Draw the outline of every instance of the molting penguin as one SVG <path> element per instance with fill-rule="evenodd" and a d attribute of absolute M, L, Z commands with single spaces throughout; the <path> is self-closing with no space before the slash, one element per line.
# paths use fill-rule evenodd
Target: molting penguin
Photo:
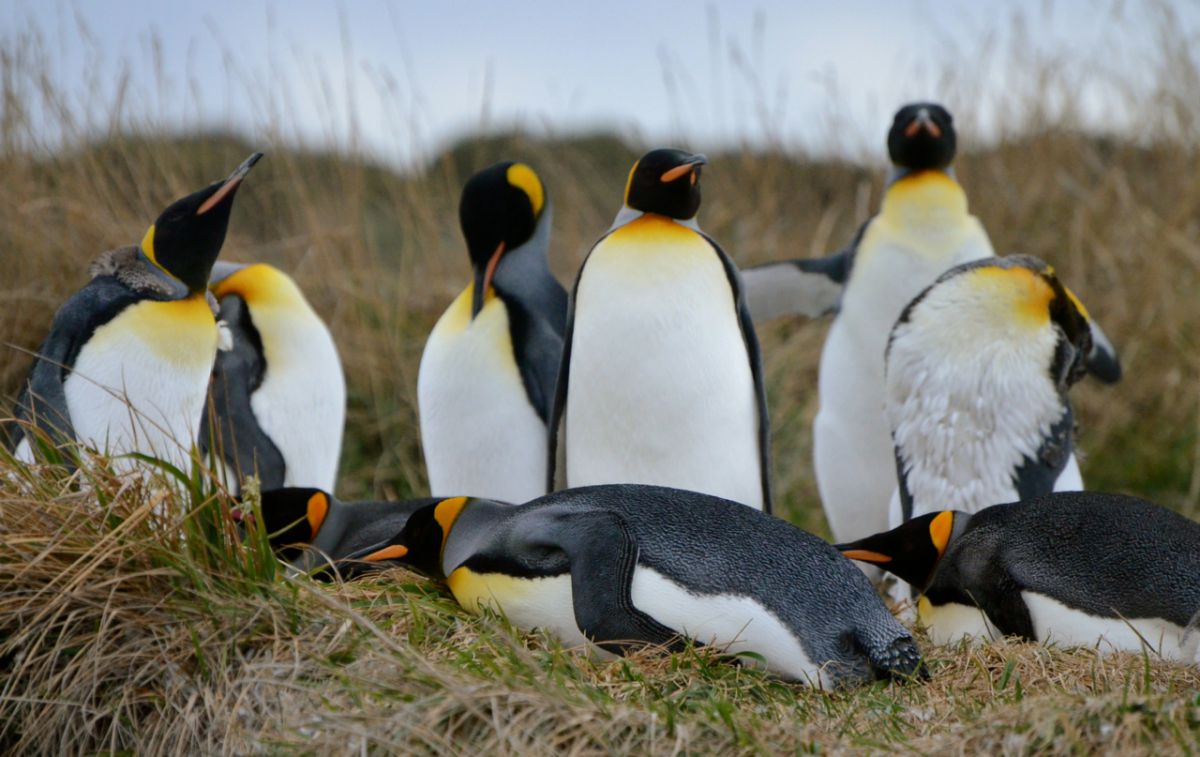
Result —
<path fill-rule="evenodd" d="M 1055 491 L 1082 489 L 1082 479 L 1072 450 L 1073 418 L 1066 391 L 1084 375 L 1093 340 L 1085 309 L 1045 263 L 1029 256 L 983 259 L 950 269 L 911 303 L 893 328 L 886 355 L 886 414 L 892 430 L 899 485 L 893 498 L 889 526 L 895 527 L 917 515 L 947 508 L 971 512 L 1002 502 L 1012 502 Z"/>
<path fill-rule="evenodd" d="M 566 487 L 627 482 L 673 486 L 720 496 L 770 512 L 769 430 L 758 345 L 736 267 L 716 242 L 699 230 L 695 217 L 700 204 L 700 173 L 706 159 L 677 150 L 659 149 L 646 154 L 631 169 L 625 192 L 625 203 L 611 230 L 594 245 L 576 280 L 552 427 Z"/>
<path fill-rule="evenodd" d="M 474 270 L 474 279 L 449 307 L 428 337 L 417 378 L 420 427 L 431 492 L 436 495 L 468 494 L 521 503 L 546 492 L 547 427 L 561 355 L 568 297 L 547 266 L 551 218 L 544 187 L 536 173 L 526 163 L 502 162 L 477 173 L 464 186 L 460 207 L 460 220 Z"/>
<path fill-rule="evenodd" d="M 681 636 L 734 653 L 752 651 L 762 656 L 764 667 L 781 676 L 822 686 L 848 685 L 882 677 L 906 676 L 923 673 L 918 650 L 910 634 L 889 614 L 865 577 L 827 543 L 783 521 L 734 502 L 694 492 L 638 485 L 609 485 L 562 491 L 516 507 L 478 499 L 451 498 L 413 513 L 401 533 L 361 555 L 367 561 L 399 560 L 447 583 L 458 602 L 473 613 L 488 605 L 502 611 L 517 627 L 547 629 L 568 645 L 615 653 L 643 644 L 676 646 Z"/>
<path fill-rule="evenodd" d="M 212 376 L 212 416 L 206 412 L 199 439 L 202 449 L 218 449 L 224 467 L 234 474 L 228 484 L 236 494 L 242 476 L 258 475 L 263 490 L 289 486 L 314 486 L 332 490 L 336 480 L 346 409 L 346 387 L 341 364 L 331 334 L 292 279 L 278 269 L 265 264 L 216 263 L 208 286 L 220 302 L 219 317 L 232 336 L 232 345 L 218 353 Z"/>
<path fill-rule="evenodd" d="M 323 579 L 332 578 L 331 570 L 346 578 L 380 569 L 381 564 L 347 560 L 398 533 L 415 511 L 441 501 L 438 497 L 401 501 L 384 501 L 342 502 L 323 490 L 304 487 L 288 487 L 261 492 L 262 525 L 277 556 L 297 569 Z M 236 517 L 245 519 L 245 511 L 240 511 Z"/>
<path fill-rule="evenodd" d="M 224 241 L 234 197 L 245 176 L 262 155 L 255 152 L 227 178 L 172 203 L 155 221 L 138 247 L 125 247 L 106 253 L 91 265 L 91 281 L 60 308 L 31 370 L 14 414 L 17 419 L 33 424 L 57 444 L 74 440 L 114 455 L 137 452 L 167 460 L 186 471 L 192 466 L 190 452 L 201 422 L 211 369 L 217 352 L 218 334 L 213 305 L 207 298 L 207 279 Z M 27 436 L 19 439 L 18 458 L 32 460 L 35 446 Z M 117 468 L 133 468 L 138 462 L 130 458 L 119 462 Z"/>
<path fill-rule="evenodd" d="M 1011 504 L 996 505 L 972 514 L 950 510 L 922 515 L 893 530 L 838 547 L 846 556 L 877 565 L 908 581 L 923 592 L 917 611 L 935 643 L 950 643 L 964 636 L 988 638 L 1006 635 L 1066 645 L 1098 646 L 1101 651 L 1119 650 L 1142 651 L 1144 643 L 1164 657 L 1195 663 L 1200 639 L 1196 626 L 1200 612 L 1200 525 L 1150 502 L 1126 496 L 1088 492 L 1061 492 Z"/>
<path fill-rule="evenodd" d="M 968 212 L 967 197 L 951 169 L 956 150 L 956 134 L 950 113 L 940 105 L 916 102 L 897 111 L 886 141 L 893 168 L 878 215 L 865 223 L 847 248 L 824 259 L 788 261 L 751 268 L 743 272 L 749 305 L 757 320 L 795 312 L 813 317 L 837 311 L 823 349 L 819 377 L 820 408 L 814 423 L 814 464 L 822 503 L 835 539 L 887 527 L 887 504 L 895 486 L 892 443 L 884 410 L 884 354 L 889 332 L 908 302 L 951 266 L 995 255 L 982 224 Z M 1093 324 L 1095 348 L 1090 359 L 1094 371 L 1102 380 L 1115 381 L 1121 372 L 1110 343 Z"/>

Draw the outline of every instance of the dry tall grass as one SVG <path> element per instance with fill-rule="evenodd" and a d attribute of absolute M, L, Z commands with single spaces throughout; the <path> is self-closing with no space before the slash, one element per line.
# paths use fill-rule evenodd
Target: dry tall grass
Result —
<path fill-rule="evenodd" d="M 185 540 L 159 521 L 195 510 L 219 521 L 222 502 L 169 502 L 166 516 L 151 510 L 156 498 L 138 485 L 95 474 L 86 495 L 75 482 L 35 476 L 0 460 L 0 750 L 248 751 L 295 747 L 346 752 L 367 744 L 437 753 L 474 749 L 500 752 L 751 751 L 908 747 L 926 751 L 1134 750 L 1190 749 L 1200 728 L 1196 671 L 1133 656 L 1111 658 L 1004 643 L 981 649 L 934 649 L 932 683 L 831 695 L 799 689 L 694 653 L 596 665 L 569 656 L 544 639 L 514 636 L 495 618 L 467 619 L 442 594 L 403 575 L 331 590 L 280 577 L 257 545 L 238 546 L 215 524 Z M 415 374 L 426 333 L 469 274 L 456 222 L 457 193 L 465 176 L 494 160 L 518 155 L 542 172 L 554 207 L 553 267 L 566 282 L 617 208 L 626 169 L 640 149 L 604 136 L 536 141 L 520 135 L 462 142 L 416 173 L 400 174 L 352 155 L 291 150 L 271 128 L 247 140 L 217 134 L 170 138 L 153 132 L 116 130 L 100 140 L 81 133 L 75 106 L 42 75 L 49 54 L 34 36 L 20 36 L 0 47 L 0 262 L 0 394 L 13 395 L 58 304 L 85 281 L 87 263 L 102 250 L 135 241 L 166 202 L 226 172 L 253 147 L 269 153 L 240 192 L 223 258 L 267 260 L 293 273 L 333 329 L 346 367 L 350 402 L 340 496 L 412 496 L 426 488 L 416 427 Z M 1026 84 L 998 97 L 1005 124 L 999 144 L 983 147 L 971 138 L 974 90 L 968 67 L 946 72 L 937 85 L 961 124 L 959 176 L 999 251 L 1032 253 L 1053 262 L 1119 346 L 1127 372 L 1115 389 L 1087 383 L 1075 390 L 1085 477 L 1094 488 L 1142 494 L 1195 516 L 1200 512 L 1200 216 L 1200 69 L 1190 41 L 1166 18 L 1154 80 L 1122 88 L 1122 112 L 1138 114 L 1137 140 L 1085 135 L 1074 96 L 1087 81 L 1086 66 L 992 50 Z M 818 160 L 776 149 L 711 155 L 700 221 L 741 264 L 826 252 L 842 243 L 879 202 L 883 167 Z M 811 471 L 809 426 L 816 409 L 816 365 L 826 323 L 780 322 L 762 328 L 773 423 L 777 490 L 783 514 L 819 533 L 824 531 Z M 44 143 L 47 117 L 65 142 Z"/>

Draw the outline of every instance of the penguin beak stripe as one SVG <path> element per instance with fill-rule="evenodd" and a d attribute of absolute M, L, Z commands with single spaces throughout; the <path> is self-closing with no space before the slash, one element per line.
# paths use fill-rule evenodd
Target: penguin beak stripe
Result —
<path fill-rule="evenodd" d="M 874 563 L 886 563 L 891 561 L 892 557 L 887 555 L 869 550 L 857 549 L 842 551 L 843 555 L 849 559 Z"/>
<path fill-rule="evenodd" d="M 257 162 L 263 157 L 263 153 L 257 151 L 244 161 L 225 181 L 219 189 L 198 208 L 196 215 L 203 215 L 217 205 L 237 188 L 245 177 Z"/>
<path fill-rule="evenodd" d="M 490 288 L 498 262 L 505 250 L 506 246 L 504 241 L 501 241 L 493 253 L 488 262 L 484 274 L 481 297 L 485 297 Z"/>
<path fill-rule="evenodd" d="M 403 545 L 391 545 L 366 556 L 362 559 L 367 562 L 375 562 L 398 559 L 405 557 L 408 553 L 407 547 Z"/>
<path fill-rule="evenodd" d="M 914 137 L 919 131 L 923 129 L 929 133 L 935 139 L 941 138 L 942 134 L 940 127 L 926 115 L 919 115 L 915 120 L 906 127 L 904 133 L 905 137 L 910 138 Z"/>
<path fill-rule="evenodd" d="M 660 177 L 661 183 L 669 183 L 678 179 L 685 175 L 692 173 L 697 166 L 707 164 L 707 159 L 702 155 L 695 155 L 687 162 L 666 171 Z"/>

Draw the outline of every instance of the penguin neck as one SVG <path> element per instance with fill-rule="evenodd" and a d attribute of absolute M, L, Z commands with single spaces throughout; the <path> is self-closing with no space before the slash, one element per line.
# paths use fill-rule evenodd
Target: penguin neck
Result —
<path fill-rule="evenodd" d="M 949 221 L 968 218 L 969 214 L 966 194 L 954 176 L 953 169 L 913 171 L 907 169 L 895 168 L 889 180 L 882 202 L 880 216 L 887 221 L 906 226 L 942 225 Z"/>
<path fill-rule="evenodd" d="M 615 218 L 613 223 L 609 228 L 606 233 L 610 233 L 615 230 L 641 218 L 647 215 L 658 215 L 656 214 L 648 214 L 643 211 L 635 209 L 627 205 L 623 205 L 622 209 L 618 213 Z M 660 216 L 660 217 L 698 233 L 702 233 L 696 217 L 683 220 L 670 218 L 666 216 Z"/>

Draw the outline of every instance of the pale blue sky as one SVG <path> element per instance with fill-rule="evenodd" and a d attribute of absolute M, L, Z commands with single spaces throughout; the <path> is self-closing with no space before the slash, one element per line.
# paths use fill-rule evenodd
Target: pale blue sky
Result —
<path fill-rule="evenodd" d="M 94 127 L 107 123 L 123 71 L 129 77 L 122 111 L 130 122 L 179 128 L 231 126 L 251 136 L 271 127 L 289 141 L 357 148 L 396 163 L 419 159 L 464 132 L 515 125 L 537 132 L 565 133 L 607 127 L 642 142 L 676 142 L 707 149 L 735 143 L 775 141 L 791 148 L 880 156 L 890 115 L 899 104 L 915 98 L 943 99 L 956 113 L 969 141 L 1001 131 L 1013 95 L 1031 82 L 1032 61 L 1050 62 L 1071 89 L 1077 81 L 1090 122 L 1111 126 L 1128 122 L 1105 77 L 1151 77 L 1158 4 L 1086 0 L 981 2 L 842 0 L 838 2 L 666 2 L 618 0 L 590 3 L 513 1 L 336 3 L 272 0 L 210 0 L 206 2 L 11 0 L 0 7 L 0 35 L 6 47 L 38 28 L 54 80 L 90 111 Z M 1178 25 L 1193 31 L 1200 27 L 1197 3 L 1180 0 Z"/>

